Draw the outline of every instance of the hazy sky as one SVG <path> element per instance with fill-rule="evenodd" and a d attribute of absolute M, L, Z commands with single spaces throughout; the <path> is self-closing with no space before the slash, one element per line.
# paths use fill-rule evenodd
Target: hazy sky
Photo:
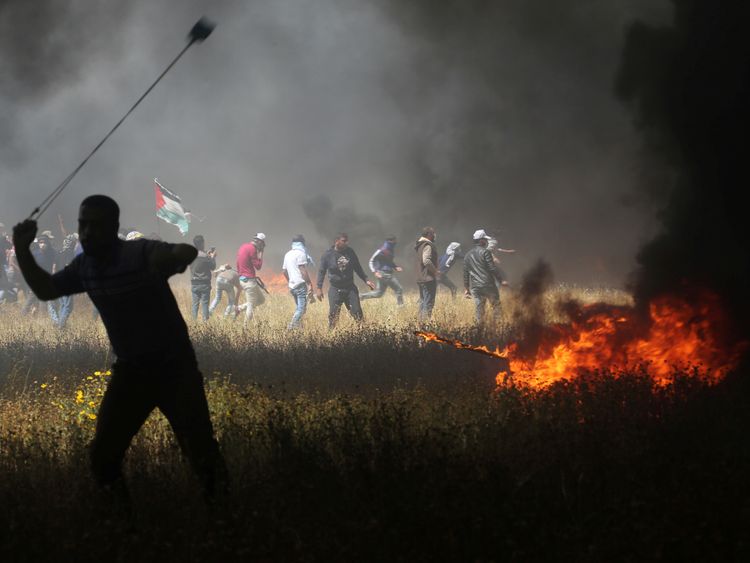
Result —
<path fill-rule="evenodd" d="M 267 233 L 270 265 L 276 268 L 294 233 L 304 232 L 316 257 L 339 229 L 349 230 L 352 245 L 364 261 L 388 233 L 399 235 L 398 258 L 407 265 L 413 261 L 412 244 L 423 225 L 435 226 L 441 251 L 452 239 L 469 245 L 472 231 L 480 227 L 499 232 L 501 246 L 520 251 L 504 263 L 512 281 L 540 257 L 550 261 L 559 280 L 587 284 L 622 284 L 635 263 L 635 250 L 655 232 L 654 210 L 634 195 L 641 180 L 641 144 L 627 111 L 612 94 L 626 25 L 637 18 L 656 23 L 670 21 L 669 4 L 655 0 L 496 0 L 433 1 L 359 0 L 190 1 L 157 0 L 123 3 L 112 0 L 44 1 L 0 0 L 0 220 L 8 227 L 24 217 L 76 166 L 183 46 L 187 32 L 202 14 L 219 24 L 211 38 L 192 49 L 86 167 L 42 219 L 41 228 L 55 228 L 58 212 L 73 226 L 78 202 L 91 193 L 108 193 L 122 205 L 121 224 L 155 232 L 153 176 L 182 196 L 184 205 L 206 221 L 193 227 L 220 251 L 219 261 L 234 261 L 235 248 L 259 230 Z M 160 232 L 167 240 L 180 240 L 176 228 L 161 222 Z"/>

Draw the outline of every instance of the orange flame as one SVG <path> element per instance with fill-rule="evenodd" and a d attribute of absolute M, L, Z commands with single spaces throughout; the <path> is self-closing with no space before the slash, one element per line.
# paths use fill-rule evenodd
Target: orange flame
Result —
<path fill-rule="evenodd" d="M 484 347 L 473 346 L 425 333 L 417 333 L 423 338 L 449 344 L 462 349 L 483 350 L 493 356 L 508 359 L 510 369 L 501 371 L 495 377 L 500 386 L 510 375 L 515 383 L 534 388 L 544 388 L 558 381 L 573 380 L 585 372 L 605 372 L 613 376 L 630 371 L 641 370 L 648 374 L 656 386 L 667 386 L 679 372 L 701 378 L 711 384 L 719 383 L 737 364 L 749 343 L 733 341 L 730 335 L 730 323 L 721 306 L 720 299 L 712 293 L 702 291 L 688 297 L 665 296 L 651 302 L 646 320 L 640 317 L 634 309 L 600 304 L 574 307 L 570 323 L 540 327 L 530 340 L 512 343 L 502 350 L 491 351 Z"/>
<path fill-rule="evenodd" d="M 289 289 L 287 280 L 283 274 L 271 271 L 264 270 L 263 272 L 259 272 L 259 274 L 269 292 L 274 293 L 288 293 Z"/>

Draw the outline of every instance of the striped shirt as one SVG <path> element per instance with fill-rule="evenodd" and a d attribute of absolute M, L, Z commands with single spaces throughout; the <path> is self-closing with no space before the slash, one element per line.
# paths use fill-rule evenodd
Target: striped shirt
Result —
<path fill-rule="evenodd" d="M 149 258 L 154 249 L 175 246 L 168 243 L 144 239 L 131 241 L 118 240 L 111 253 L 106 258 L 95 258 L 81 253 L 63 270 L 53 275 L 53 283 L 62 296 L 86 292 L 100 313 L 115 353 L 119 359 L 135 363 L 165 363 L 174 357 L 193 353 L 186 325 L 167 281 L 177 270 L 167 274 L 152 272 L 149 267 Z"/>

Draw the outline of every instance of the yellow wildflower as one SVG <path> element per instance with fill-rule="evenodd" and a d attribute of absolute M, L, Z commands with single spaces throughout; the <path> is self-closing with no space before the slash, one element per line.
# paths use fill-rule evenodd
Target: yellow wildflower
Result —
<path fill-rule="evenodd" d="M 94 374 L 95 376 L 99 376 L 103 375 L 101 371 L 95 371 Z"/>
<path fill-rule="evenodd" d="M 88 406 L 94 408 L 96 405 L 97 404 L 93 401 L 89 401 Z"/>
<path fill-rule="evenodd" d="M 90 413 L 87 415 L 90 420 L 95 420 L 97 417 L 97 415 L 92 413 Z"/>
<path fill-rule="evenodd" d="M 39 386 L 43 389 L 47 388 L 48 386 L 48 384 L 46 383 L 44 383 Z"/>
<path fill-rule="evenodd" d="M 76 398 L 75 401 L 80 404 L 84 402 L 83 390 L 77 390 L 76 394 Z"/>

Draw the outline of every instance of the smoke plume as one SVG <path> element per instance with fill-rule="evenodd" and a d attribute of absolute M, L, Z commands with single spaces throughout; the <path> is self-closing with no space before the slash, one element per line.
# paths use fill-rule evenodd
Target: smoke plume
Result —
<path fill-rule="evenodd" d="M 747 297 L 750 268 L 748 238 L 745 234 L 746 210 L 741 204 L 747 180 L 747 135 L 750 128 L 750 36 L 747 32 L 747 23 L 750 19 L 750 4 L 741 1 L 673 0 L 674 14 L 672 25 L 659 27 L 637 22 L 630 26 L 617 79 L 617 93 L 632 110 L 648 151 L 661 158 L 661 166 L 673 172 L 672 182 L 655 190 L 652 182 L 644 185 L 650 195 L 663 201 L 660 233 L 642 248 L 638 255 L 638 267 L 633 277 L 633 284 L 638 302 L 645 303 L 662 294 L 698 286 L 710 288 L 723 297 L 726 306 L 746 334 L 749 326 L 750 301 Z"/>
<path fill-rule="evenodd" d="M 124 223 L 147 233 L 159 229 L 166 240 L 181 240 L 175 228 L 155 221 L 151 179 L 157 177 L 205 222 L 190 227 L 218 249 L 219 259 L 231 261 L 239 245 L 260 230 L 268 235 L 267 262 L 277 267 L 293 233 L 304 233 L 314 256 L 329 244 L 333 232 L 351 230 L 353 246 L 361 256 L 371 253 L 389 233 L 400 237 L 397 259 L 407 267 L 413 262 L 409 243 L 426 224 L 437 228 L 440 250 L 454 240 L 469 246 L 471 233 L 482 227 L 500 235 L 500 246 L 519 250 L 503 264 L 512 283 L 541 256 L 551 264 L 560 280 L 589 284 L 620 284 L 633 265 L 636 249 L 654 233 L 651 204 L 626 205 L 637 175 L 638 138 L 611 89 L 627 23 L 638 17 L 649 23 L 663 20 L 664 5 L 648 0 L 444 1 L 342 0 L 251 2 L 236 0 L 83 1 L 0 0 L 0 61 L 3 67 L 0 113 L 3 139 L 0 220 L 8 226 L 26 215 L 73 169 L 179 50 L 190 27 L 203 13 L 219 23 L 210 40 L 191 50 L 87 166 L 43 218 L 40 228 L 56 230 L 58 212 L 72 229 L 79 201 L 90 193 L 105 193 L 120 201 Z"/>

